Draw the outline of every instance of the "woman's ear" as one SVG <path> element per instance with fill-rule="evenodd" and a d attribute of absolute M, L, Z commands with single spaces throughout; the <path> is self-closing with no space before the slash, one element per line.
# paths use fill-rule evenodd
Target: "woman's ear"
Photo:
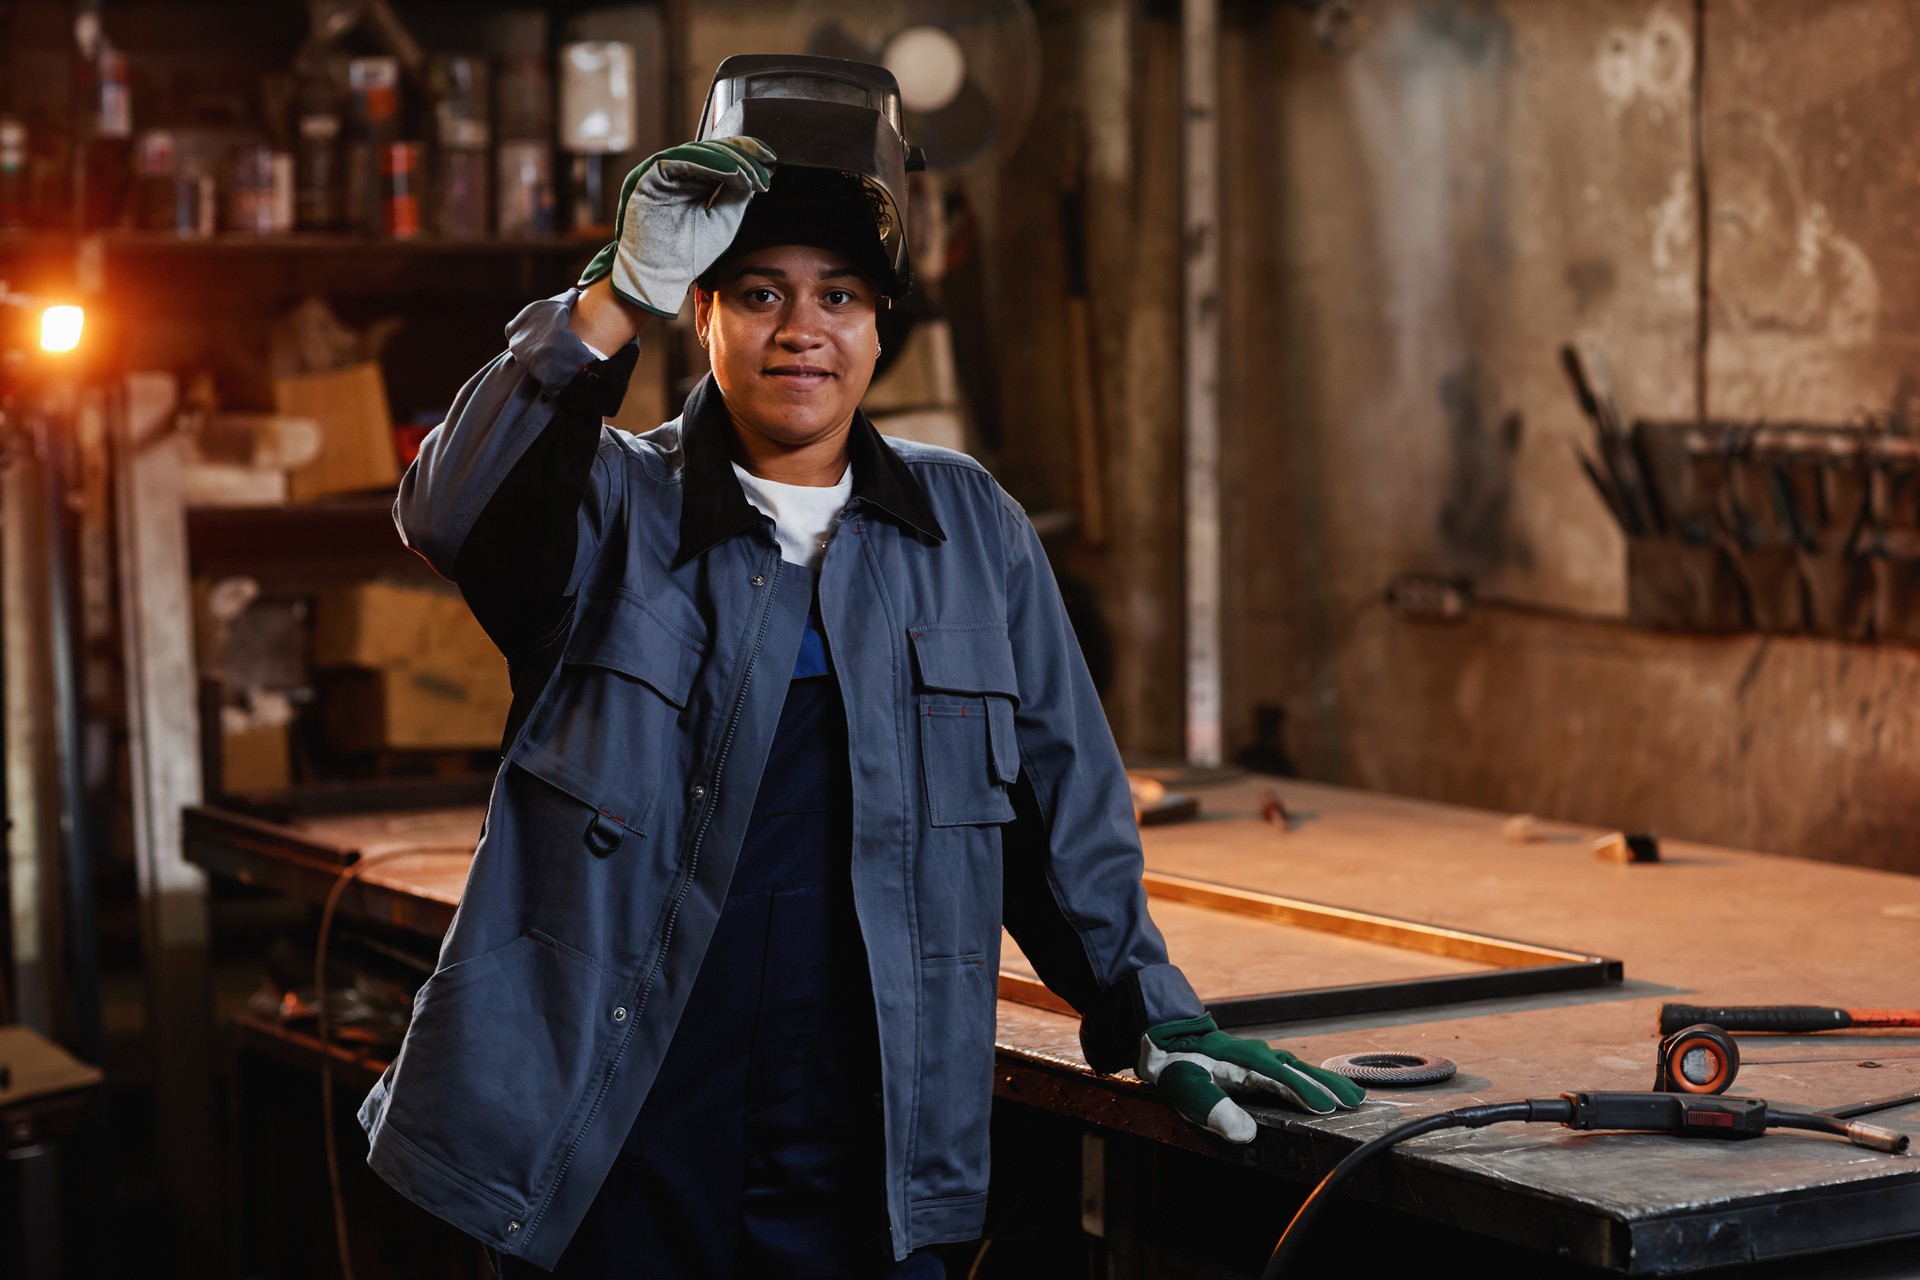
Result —
<path fill-rule="evenodd" d="M 694 286 L 694 315 L 697 338 L 703 350 L 708 344 L 708 332 L 714 295 L 696 282 Z"/>

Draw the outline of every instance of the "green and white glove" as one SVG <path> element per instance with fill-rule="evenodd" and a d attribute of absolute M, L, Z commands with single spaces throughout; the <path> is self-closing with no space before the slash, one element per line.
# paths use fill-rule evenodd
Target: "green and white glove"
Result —
<path fill-rule="evenodd" d="M 655 154 L 629 173 L 622 186 L 614 239 L 593 258 L 578 281 L 581 288 L 610 276 L 613 292 L 626 301 L 665 318 L 676 314 L 690 285 L 722 255 L 733 240 L 752 196 L 768 189 L 776 156 L 770 148 L 755 138 L 740 136 L 686 143 Z"/>
<path fill-rule="evenodd" d="M 1334 1072 L 1306 1064 L 1292 1054 L 1257 1040 L 1235 1037 L 1219 1030 L 1209 1014 L 1154 1026 L 1143 1035 L 1137 1076 L 1151 1085 L 1185 1118 L 1235 1143 L 1251 1142 L 1258 1128 L 1253 1118 L 1226 1095 L 1229 1089 L 1248 1094 L 1270 1094 L 1274 1099 L 1318 1115 L 1358 1107 L 1365 1097 L 1363 1088 Z"/>

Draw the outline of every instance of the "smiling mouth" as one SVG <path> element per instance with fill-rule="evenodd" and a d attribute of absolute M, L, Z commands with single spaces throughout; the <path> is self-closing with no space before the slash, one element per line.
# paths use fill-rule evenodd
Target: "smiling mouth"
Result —
<path fill-rule="evenodd" d="M 814 380 L 827 378 L 833 376 L 828 370 L 815 368 L 789 367 L 774 367 L 766 370 L 767 376 L 801 380 Z"/>

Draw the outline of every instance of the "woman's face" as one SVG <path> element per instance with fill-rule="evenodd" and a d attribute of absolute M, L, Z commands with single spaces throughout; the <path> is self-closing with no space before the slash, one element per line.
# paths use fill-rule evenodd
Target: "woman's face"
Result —
<path fill-rule="evenodd" d="M 713 374 L 736 425 L 783 449 L 800 449 L 845 432 L 872 378 L 878 352 L 876 321 L 877 291 L 849 260 L 828 250 L 803 246 L 774 246 L 741 255 L 714 293 L 701 290 L 696 297 L 696 327 L 710 357 Z"/>

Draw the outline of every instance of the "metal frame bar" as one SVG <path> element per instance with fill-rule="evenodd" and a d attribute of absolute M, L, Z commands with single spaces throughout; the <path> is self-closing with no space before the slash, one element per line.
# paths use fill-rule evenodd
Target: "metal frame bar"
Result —
<path fill-rule="evenodd" d="M 1220 131 L 1218 109 L 1220 67 L 1218 0 L 1185 0 L 1180 6 L 1182 61 L 1183 263 L 1183 391 L 1186 602 L 1185 644 L 1186 652 L 1185 740 L 1188 763 L 1202 767 L 1217 767 L 1223 760 L 1223 647 L 1220 466 L 1221 324 Z"/>
<path fill-rule="evenodd" d="M 1143 877 L 1148 896 L 1388 946 L 1487 964 L 1489 972 L 1337 986 L 1206 999 L 1209 1010 L 1221 1027 L 1246 1027 L 1604 986 L 1622 981 L 1624 969 L 1618 960 L 1207 882 L 1171 874 L 1148 872 Z M 1075 1010 L 1035 979 L 1003 971 L 998 977 L 1001 998 L 1070 1015 Z"/>

